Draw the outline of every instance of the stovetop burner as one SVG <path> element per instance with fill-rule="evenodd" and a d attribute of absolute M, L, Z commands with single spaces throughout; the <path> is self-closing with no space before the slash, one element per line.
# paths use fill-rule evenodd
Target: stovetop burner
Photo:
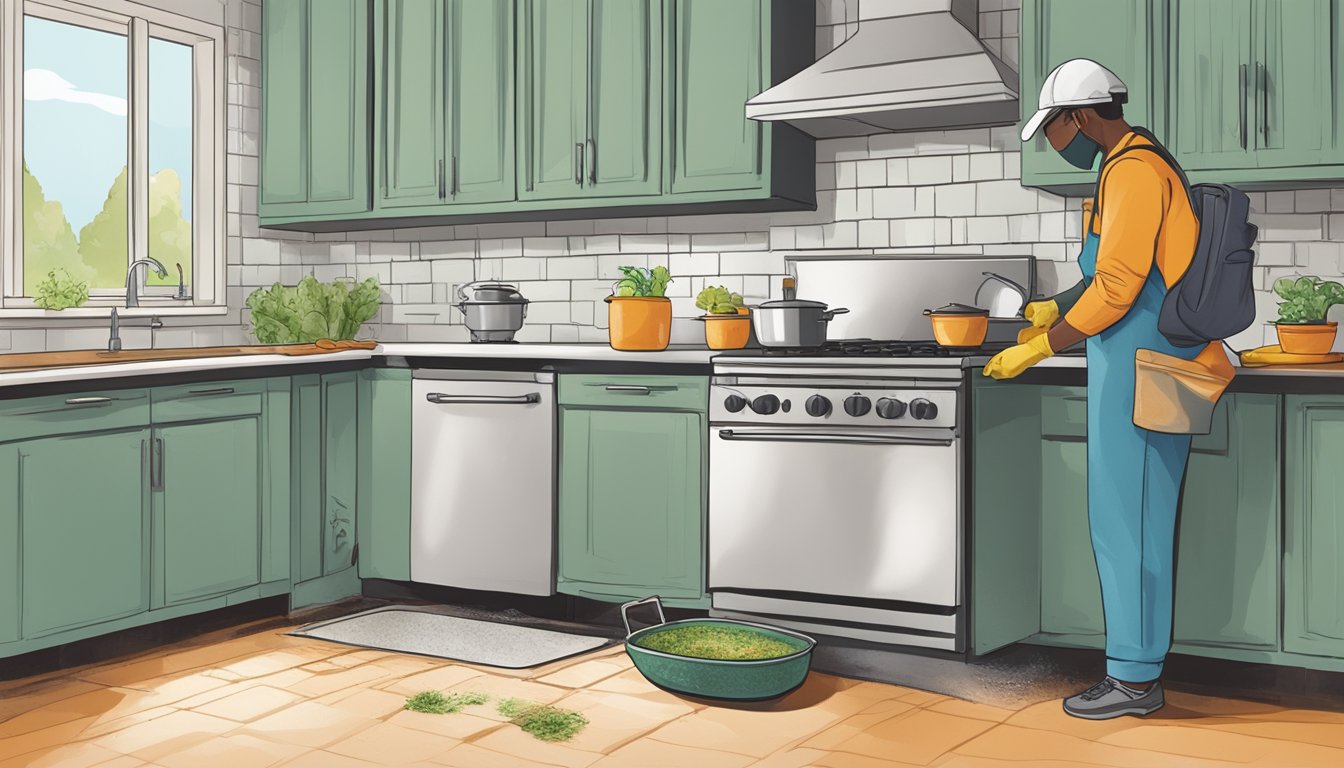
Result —
<path fill-rule="evenodd" d="M 832 340 L 819 347 L 765 347 L 760 350 L 762 354 L 770 356 L 797 357 L 836 357 L 859 356 L 913 357 L 963 357 L 996 354 L 1011 345 L 1005 344 L 990 344 L 977 347 L 944 347 L 932 341 L 902 341 L 859 339 Z"/>

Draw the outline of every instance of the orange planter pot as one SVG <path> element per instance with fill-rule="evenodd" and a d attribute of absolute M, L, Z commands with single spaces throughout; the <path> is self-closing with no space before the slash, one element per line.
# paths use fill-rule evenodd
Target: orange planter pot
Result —
<path fill-rule="evenodd" d="M 1292 354 L 1315 355 L 1328 354 L 1332 349 L 1336 336 L 1338 323 L 1334 322 L 1312 324 L 1302 324 L 1282 323 L 1276 325 L 1276 331 L 1283 351 Z"/>
<path fill-rule="evenodd" d="M 736 315 L 707 315 L 702 318 L 705 324 L 707 346 L 711 349 L 720 350 L 742 349 L 746 346 L 750 337 L 751 325 L 750 317 L 743 312 Z"/>
<path fill-rule="evenodd" d="M 662 297 L 620 297 L 610 296 L 605 300 L 609 306 L 609 328 L 610 346 L 615 349 L 627 351 L 658 351 L 666 349 L 669 343 L 672 320 L 672 306 L 669 299 Z"/>

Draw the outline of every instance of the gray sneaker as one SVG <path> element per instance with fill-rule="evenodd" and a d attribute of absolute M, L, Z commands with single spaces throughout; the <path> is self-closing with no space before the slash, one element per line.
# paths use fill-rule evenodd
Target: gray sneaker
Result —
<path fill-rule="evenodd" d="M 1069 715 L 1083 719 L 1102 720 L 1127 715 L 1149 715 L 1164 706 L 1164 693 L 1160 683 L 1155 683 L 1146 691 L 1137 691 L 1108 676 L 1099 683 L 1079 694 L 1064 699 L 1063 708 Z"/>

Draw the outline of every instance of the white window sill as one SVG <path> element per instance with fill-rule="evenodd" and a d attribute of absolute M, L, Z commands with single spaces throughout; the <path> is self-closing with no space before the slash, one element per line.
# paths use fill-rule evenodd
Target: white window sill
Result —
<path fill-rule="evenodd" d="M 0 319 L 54 319 L 109 318 L 114 307 L 120 318 L 164 317 L 220 316 L 228 314 L 229 310 L 228 306 L 163 306 L 143 305 L 136 307 L 88 306 L 58 310 L 49 310 L 33 307 L 20 307 L 0 308 Z"/>

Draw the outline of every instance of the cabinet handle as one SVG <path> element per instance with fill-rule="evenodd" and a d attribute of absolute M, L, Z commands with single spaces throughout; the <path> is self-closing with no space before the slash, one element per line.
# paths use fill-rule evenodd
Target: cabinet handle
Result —
<path fill-rule="evenodd" d="M 595 140 L 591 138 L 587 139 L 587 149 L 588 181 L 589 185 L 595 185 L 597 182 L 597 157 Z"/>
<path fill-rule="evenodd" d="M 604 390 L 610 392 L 636 394 L 643 395 L 647 395 L 651 394 L 651 388 L 647 386 L 635 385 L 606 385 Z"/>
<path fill-rule="evenodd" d="M 1245 150 L 1247 146 L 1247 94 L 1248 78 L 1247 65 L 1243 63 L 1239 67 L 1239 110 L 1238 135 L 1241 149 Z"/>
<path fill-rule="evenodd" d="M 425 396 L 428 402 L 436 404 L 536 404 L 541 401 L 540 393 L 530 393 L 518 396 L 462 395 L 453 396 L 442 393 L 430 393 Z"/>
<path fill-rule="evenodd" d="M 1269 122 L 1270 112 L 1268 92 L 1268 74 L 1267 67 L 1261 63 L 1257 63 L 1257 77 L 1262 110 L 1260 126 L 1264 148 L 1269 146 Z"/>
<path fill-rule="evenodd" d="M 444 161 L 440 158 L 437 162 L 436 179 L 437 192 L 440 200 L 446 198 L 445 187 Z"/>
<path fill-rule="evenodd" d="M 222 388 L 218 388 L 198 390 L 192 390 L 188 392 L 188 396 L 194 397 L 205 396 L 212 396 L 233 394 L 235 390 L 229 386 Z"/>
<path fill-rule="evenodd" d="M 100 405 L 112 402 L 112 398 L 99 396 L 90 396 L 88 397 L 77 397 L 69 398 L 64 401 L 66 405 Z"/>
<path fill-rule="evenodd" d="M 150 439 L 151 455 L 150 459 L 151 491 L 162 491 L 164 487 L 164 448 L 162 439 L 157 437 Z"/>
<path fill-rule="evenodd" d="M 581 142 L 575 144 L 575 184 L 582 187 L 583 183 L 584 165 L 584 144 Z"/>
<path fill-rule="evenodd" d="M 454 155 L 451 162 L 451 193 L 454 197 L 459 191 L 458 157 Z"/>

